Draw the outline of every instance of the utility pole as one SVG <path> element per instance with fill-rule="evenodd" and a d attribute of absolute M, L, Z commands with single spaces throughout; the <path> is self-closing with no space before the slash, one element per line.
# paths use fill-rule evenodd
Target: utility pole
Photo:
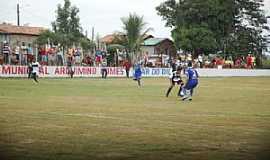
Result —
<path fill-rule="evenodd" d="M 19 3 L 17 5 L 17 26 L 20 26 L 20 16 Z"/>
<path fill-rule="evenodd" d="M 92 27 L 92 38 L 91 36 L 92 39 L 92 43 L 94 40 L 94 27 Z"/>
<path fill-rule="evenodd" d="M 94 43 L 95 44 L 93 48 L 93 54 L 94 56 L 96 51 L 95 48 L 96 50 L 96 45 L 94 41 L 94 27 L 92 27 L 92 36 L 91 34 L 92 38 L 91 36 L 92 43 Z"/>

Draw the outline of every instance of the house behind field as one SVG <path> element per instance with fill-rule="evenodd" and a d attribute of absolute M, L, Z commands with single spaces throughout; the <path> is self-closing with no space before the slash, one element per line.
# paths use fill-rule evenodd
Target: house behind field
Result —
<path fill-rule="evenodd" d="M 148 62 L 150 66 L 159 66 L 157 67 L 167 66 L 168 64 L 169 59 L 176 57 L 176 53 L 177 53 L 174 43 L 174 42 L 167 38 L 147 38 L 141 45 L 141 50 L 143 54 L 147 56 Z"/>
<path fill-rule="evenodd" d="M 147 59 L 144 61 L 150 61 L 148 62 L 147 62 L 150 67 L 158 67 L 165 66 L 168 64 L 168 60 L 174 57 L 176 57 L 176 54 L 177 52 L 173 41 L 167 38 L 155 38 L 155 37 L 151 35 L 147 35 L 144 39 L 143 43 L 141 45 L 141 51 L 139 56 L 142 58 Z M 100 39 L 102 46 L 108 46 L 115 43 L 115 36 L 126 36 L 124 35 L 120 35 L 110 34 L 112 35 L 107 35 Z M 105 48 L 107 47 L 102 47 Z"/>
<path fill-rule="evenodd" d="M 15 47 L 16 46 L 22 46 L 22 44 L 24 44 L 28 46 L 30 44 L 33 48 L 36 48 L 35 43 L 35 41 L 42 32 L 46 30 L 45 28 L 39 27 L 22 26 L 18 26 L 6 23 L 2 23 L 1 25 L 0 23 L 0 37 L 1 47 L 3 44 L 3 42 L 8 42 L 11 48 Z M 36 50 L 35 49 L 32 51 L 36 52 Z"/>

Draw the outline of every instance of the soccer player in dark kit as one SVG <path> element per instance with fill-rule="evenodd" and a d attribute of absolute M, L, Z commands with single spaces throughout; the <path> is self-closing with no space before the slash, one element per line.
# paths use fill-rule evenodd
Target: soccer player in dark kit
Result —
<path fill-rule="evenodd" d="M 180 85 L 180 89 L 179 90 L 178 95 L 180 95 L 180 93 L 184 84 L 181 78 L 182 67 L 179 66 L 177 67 L 173 65 L 172 66 L 172 73 L 170 77 L 170 85 L 166 93 L 166 97 L 168 97 L 171 91 L 177 83 L 177 85 Z"/>

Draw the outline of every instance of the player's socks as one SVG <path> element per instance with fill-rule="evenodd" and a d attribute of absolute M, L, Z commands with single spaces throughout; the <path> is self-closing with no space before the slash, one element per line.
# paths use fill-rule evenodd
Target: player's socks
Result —
<path fill-rule="evenodd" d="M 172 87 L 171 87 L 167 90 L 166 97 L 168 97 L 172 89 Z"/>
<path fill-rule="evenodd" d="M 186 101 L 184 100 L 188 99 L 188 97 L 184 97 L 183 96 L 182 101 Z"/>
<path fill-rule="evenodd" d="M 191 91 L 186 89 L 185 92 L 185 94 L 183 98 L 182 97 L 182 101 L 184 101 L 188 99 L 189 99 L 193 98 L 191 96 Z"/>
<path fill-rule="evenodd" d="M 138 82 L 138 86 L 141 86 L 141 83 L 139 79 Z"/>

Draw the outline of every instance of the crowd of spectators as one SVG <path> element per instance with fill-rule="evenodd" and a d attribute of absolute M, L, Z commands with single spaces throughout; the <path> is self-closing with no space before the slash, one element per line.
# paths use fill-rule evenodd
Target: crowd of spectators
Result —
<path fill-rule="evenodd" d="M 77 47 L 70 48 L 65 51 L 63 51 L 60 47 L 56 46 L 49 46 L 49 45 L 38 47 L 40 48 L 35 49 L 35 53 L 34 54 L 33 48 L 30 44 L 26 45 L 23 41 L 21 45 L 18 45 L 11 47 L 9 43 L 4 41 L 0 47 L 1 48 L 0 57 L 0 65 L 26 65 L 33 61 L 34 57 L 41 65 L 56 66 L 63 66 L 68 64 L 66 63 L 72 63 L 72 65 L 79 66 L 99 66 L 106 57 L 103 55 L 98 55 L 87 53 L 83 54 L 82 49 L 80 48 L 75 48 Z"/>
<path fill-rule="evenodd" d="M 232 56 L 228 56 L 224 57 L 219 55 L 214 55 L 208 56 L 200 54 L 195 58 L 194 57 L 193 59 L 191 54 L 180 54 L 177 58 L 178 63 L 186 64 L 190 61 L 192 61 L 195 66 L 195 67 L 200 68 L 241 68 L 254 69 L 256 66 L 256 58 L 254 55 L 250 54 L 249 54 L 246 56 L 238 56 L 234 58 Z"/>
<path fill-rule="evenodd" d="M 1 46 L 0 60 L 0 64 L 4 64 L 19 65 L 27 65 L 28 63 L 29 62 L 33 60 L 34 56 L 33 49 L 31 45 L 31 44 L 26 45 L 23 41 L 21 45 L 22 46 L 17 45 L 13 47 L 10 46 L 8 42 L 4 41 L 2 45 Z"/>
<path fill-rule="evenodd" d="M 37 58 L 41 65 L 58 66 L 68 65 L 66 64 L 68 63 L 72 63 L 75 65 L 80 66 L 82 63 L 82 56 L 83 56 L 82 52 L 80 48 L 70 48 L 65 52 L 60 48 L 58 46 L 46 47 L 46 46 L 38 49 L 38 53 Z"/>
<path fill-rule="evenodd" d="M 34 58 L 42 65 L 55 66 L 61 66 L 66 65 L 69 63 L 76 66 L 104 66 L 104 61 L 106 61 L 106 66 L 109 64 L 107 59 L 106 52 L 102 51 L 98 51 L 94 54 L 88 53 L 83 53 L 82 49 L 76 47 L 70 48 L 65 51 L 63 51 L 60 47 L 47 45 L 38 48 L 35 54 L 34 53 L 33 48 L 31 44 L 26 44 L 23 42 L 19 45 L 11 47 L 8 42 L 3 42 L 1 46 L 0 65 L 4 64 L 17 65 L 26 65 L 30 62 L 32 62 Z M 250 54 L 246 56 L 240 56 L 232 58 L 231 56 L 224 57 L 216 55 L 208 55 L 208 56 L 200 54 L 196 57 L 192 56 L 192 54 L 178 54 L 176 58 L 177 62 L 183 65 L 191 61 L 199 68 L 246 68 L 250 69 L 255 68 L 256 64 L 256 59 L 254 55 Z M 123 62 L 119 62 L 120 66 L 124 66 L 128 71 L 131 64 L 127 65 L 127 62 L 123 60 Z M 148 66 L 147 58 L 144 65 Z M 169 59 L 168 62 L 163 64 L 169 64 Z"/>

